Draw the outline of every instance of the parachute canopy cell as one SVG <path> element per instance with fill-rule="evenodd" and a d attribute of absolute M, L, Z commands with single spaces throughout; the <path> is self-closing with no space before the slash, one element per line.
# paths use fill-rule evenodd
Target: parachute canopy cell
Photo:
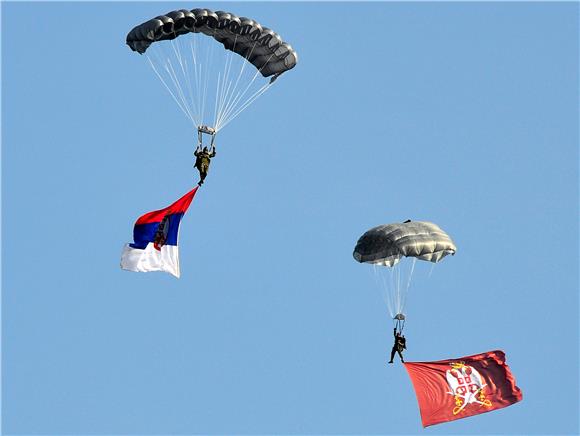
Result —
<path fill-rule="evenodd" d="M 239 17 L 231 13 L 220 11 L 214 12 L 208 9 L 199 9 L 187 10 L 183 9 L 170 12 L 164 15 L 156 17 L 135 27 L 128 33 L 126 41 L 131 49 L 141 54 L 145 53 L 151 44 L 157 41 L 170 40 L 188 33 L 201 33 L 213 38 L 222 44 L 226 49 L 234 52 L 245 58 L 258 69 L 263 77 L 277 76 L 288 70 L 292 69 L 297 63 L 297 54 L 291 46 L 282 40 L 280 36 L 272 30 L 262 26 L 256 21 L 249 18 Z"/>
<path fill-rule="evenodd" d="M 456 246 L 448 235 L 434 223 L 417 221 L 408 221 L 410 222 L 381 225 L 368 230 L 360 237 L 354 249 L 353 256 L 358 262 L 388 266 L 392 267 L 397 264 L 402 257 L 415 257 L 419 259 L 436 263 L 449 254 L 454 255 L 456 251 Z"/>

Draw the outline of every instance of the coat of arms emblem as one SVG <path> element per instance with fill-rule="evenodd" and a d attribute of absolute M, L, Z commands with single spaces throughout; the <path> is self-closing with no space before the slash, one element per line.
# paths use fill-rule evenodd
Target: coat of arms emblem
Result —
<path fill-rule="evenodd" d="M 484 389 L 487 385 L 484 381 L 480 373 L 474 368 L 461 361 L 450 363 L 451 369 L 446 371 L 446 379 L 451 390 L 448 394 L 453 395 L 455 400 L 455 406 L 453 410 L 453 416 L 461 413 L 468 405 L 473 403 L 477 404 L 481 407 L 491 407 L 491 401 L 486 398 Z"/>
<path fill-rule="evenodd" d="M 154 237 L 154 248 L 160 252 L 161 248 L 166 242 L 169 229 L 169 216 L 165 215 L 163 219 L 159 224 Z"/>

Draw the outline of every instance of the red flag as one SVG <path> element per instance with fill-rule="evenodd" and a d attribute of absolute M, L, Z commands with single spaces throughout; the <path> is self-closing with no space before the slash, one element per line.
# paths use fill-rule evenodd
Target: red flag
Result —
<path fill-rule="evenodd" d="M 420 409 L 423 427 L 467 417 L 506 407 L 522 400 L 522 395 L 509 368 L 505 362 L 505 352 L 497 350 L 470 356 L 454 359 L 431 362 L 406 362 L 405 366 L 413 383 Z"/>

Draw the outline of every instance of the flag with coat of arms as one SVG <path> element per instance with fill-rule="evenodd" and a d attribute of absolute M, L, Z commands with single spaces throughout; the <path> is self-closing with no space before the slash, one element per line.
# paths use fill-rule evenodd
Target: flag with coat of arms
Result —
<path fill-rule="evenodd" d="M 509 406 L 522 400 L 522 392 L 516 384 L 515 379 L 505 360 L 505 352 L 496 350 L 475 355 L 452 359 L 430 362 L 408 362 L 404 364 L 413 384 L 419 405 L 423 427 L 467 417 L 495 410 Z"/>
<path fill-rule="evenodd" d="M 144 214 L 135 222 L 133 234 L 134 242 L 124 246 L 121 257 L 121 269 L 137 272 L 164 271 L 180 278 L 178 243 L 179 226 L 182 218 L 188 209 L 198 189 L 196 186 L 195 188 L 166 208 Z"/>

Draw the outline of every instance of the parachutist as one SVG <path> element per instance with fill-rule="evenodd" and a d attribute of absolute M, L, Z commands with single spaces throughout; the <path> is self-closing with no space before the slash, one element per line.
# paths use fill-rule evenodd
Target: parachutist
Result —
<path fill-rule="evenodd" d="M 393 330 L 393 333 L 395 341 L 391 352 L 390 359 L 388 363 L 392 364 L 395 353 L 398 353 L 402 362 L 404 363 L 404 361 L 402 353 L 405 348 L 406 350 L 406 341 L 405 336 L 398 332 L 396 326 Z"/>
<path fill-rule="evenodd" d="M 208 172 L 211 160 L 216 154 L 215 144 L 214 146 L 213 143 L 210 150 L 207 146 L 202 149 L 200 144 L 194 152 L 196 159 L 195 163 L 194 168 L 197 168 L 200 174 L 200 180 L 198 183 L 199 186 L 203 185 L 203 184 Z"/>

